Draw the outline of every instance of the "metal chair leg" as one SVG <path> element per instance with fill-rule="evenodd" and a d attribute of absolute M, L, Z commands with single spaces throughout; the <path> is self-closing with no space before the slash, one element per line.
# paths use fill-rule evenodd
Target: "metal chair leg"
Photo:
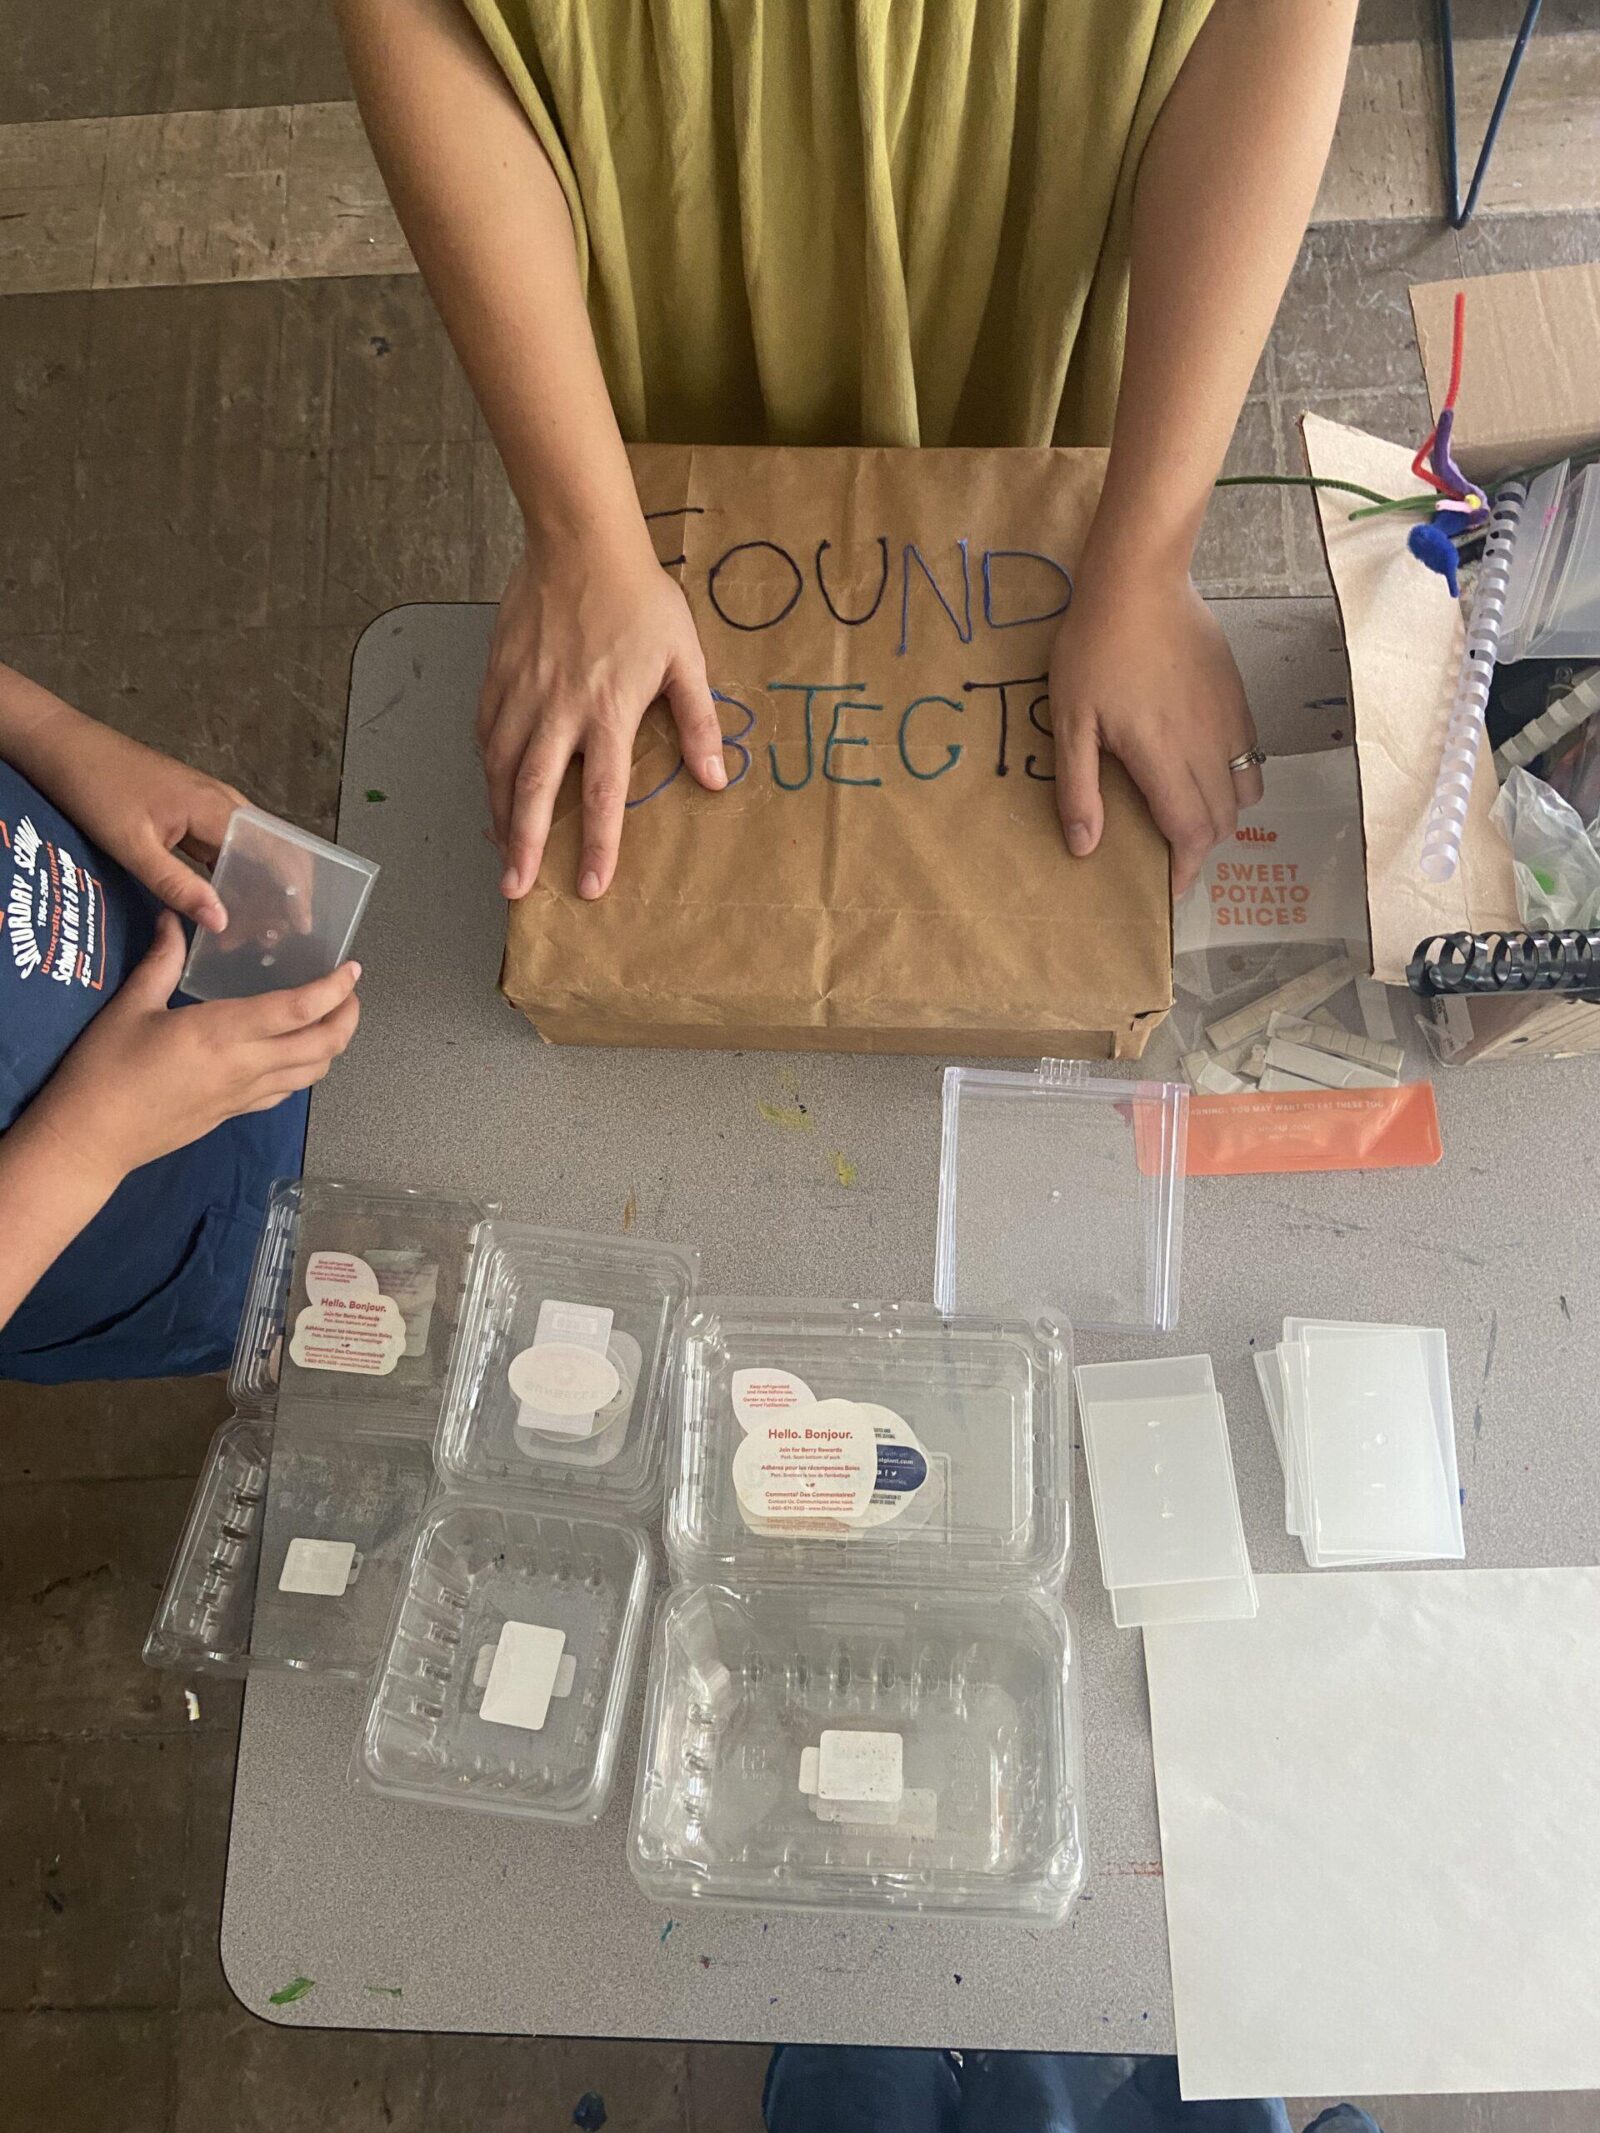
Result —
<path fill-rule="evenodd" d="M 1453 229 L 1464 229 L 1476 209 L 1505 110 L 1540 13 L 1542 0 L 1528 1 L 1485 132 L 1464 204 L 1461 198 L 1457 108 L 1456 104 L 1452 0 L 1437 0 L 1442 77 L 1448 219 Z"/>

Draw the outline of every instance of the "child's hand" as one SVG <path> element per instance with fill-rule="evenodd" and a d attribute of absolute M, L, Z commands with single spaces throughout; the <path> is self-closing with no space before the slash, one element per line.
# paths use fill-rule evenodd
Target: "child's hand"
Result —
<path fill-rule="evenodd" d="M 351 961 L 327 977 L 299 987 L 250 999 L 168 1008 L 184 964 L 184 936 L 174 917 L 163 912 L 151 950 L 75 1043 L 24 1114 L 32 1127 L 49 1132 L 76 1167 L 113 1186 L 132 1170 L 199 1139 L 230 1117 L 269 1109 L 292 1093 L 321 1080 L 351 1040 L 360 1016 L 354 991 L 361 967 Z"/>
<path fill-rule="evenodd" d="M 169 907 L 212 932 L 221 932 L 227 922 L 222 903 L 204 877 L 175 855 L 180 851 L 209 865 L 214 862 L 231 814 L 246 801 L 235 788 L 171 759 L 62 704 L 53 704 L 50 715 L 32 726 L 22 767 L 72 822 Z"/>
<path fill-rule="evenodd" d="M 1180 895 L 1194 882 L 1210 850 L 1235 830 L 1238 811 L 1259 803 L 1263 789 L 1259 768 L 1230 771 L 1229 762 L 1253 748 L 1257 737 L 1239 673 L 1223 633 L 1186 574 L 1100 566 L 1086 554 L 1070 607 L 1057 631 L 1050 663 L 1050 702 L 1057 743 L 1057 800 L 1068 847 L 1080 857 L 1095 849 L 1104 826 L 1098 764 L 1102 748 L 1117 756 L 1143 793 L 1152 815 L 1171 846 L 1173 891 Z"/>
<path fill-rule="evenodd" d="M 504 862 L 500 893 L 513 900 L 529 893 L 538 875 L 557 795 L 572 758 L 582 756 L 583 842 L 577 887 L 584 898 L 603 895 L 615 870 L 631 771 L 634 738 L 644 714 L 659 696 L 667 698 L 690 774 L 710 790 L 727 784 L 721 733 L 693 620 L 683 595 L 642 538 L 638 552 L 610 560 L 582 552 L 569 560 L 522 557 L 502 598 L 475 729 L 487 779 L 493 839 Z"/>

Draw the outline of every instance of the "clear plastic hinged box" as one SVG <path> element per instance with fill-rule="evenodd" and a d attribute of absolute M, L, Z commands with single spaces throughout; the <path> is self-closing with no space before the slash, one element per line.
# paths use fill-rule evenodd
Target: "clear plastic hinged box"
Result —
<path fill-rule="evenodd" d="M 387 1648 L 373 1684 L 357 1749 L 355 1776 L 362 1787 L 411 1801 L 575 1822 L 595 1820 L 608 1801 L 653 1578 L 651 1551 L 642 1529 L 609 1517 L 561 1507 L 448 1495 L 433 1505 L 416 1536 Z"/>
<path fill-rule="evenodd" d="M 1071 1446 L 1065 1338 L 1022 1323 L 950 1318 L 921 1307 L 720 1299 L 700 1301 L 686 1324 L 667 1522 L 668 1549 L 683 1576 L 736 1583 L 848 1578 L 870 1583 L 918 1581 L 967 1588 L 1028 1585 L 1055 1591 L 1065 1575 L 1070 1542 Z"/>
<path fill-rule="evenodd" d="M 437 1445 L 438 1469 L 452 1487 L 548 1498 L 580 1498 L 622 1516 L 650 1517 L 660 1505 L 670 1384 L 678 1351 L 679 1315 L 695 1284 L 696 1254 L 674 1246 L 627 1238 L 604 1239 L 495 1219 L 483 1225 L 473 1252 L 460 1337 L 453 1355 Z"/>
<path fill-rule="evenodd" d="M 643 1889 L 661 1902 L 984 1916 L 1038 1926 L 1064 1921 L 1084 1876 L 1080 1715 L 1072 1628 L 1056 1600 L 1038 1592 L 955 1594 L 839 1584 L 832 1588 L 680 1586 L 666 1597 L 656 1626 L 631 1837 L 631 1866 Z"/>
<path fill-rule="evenodd" d="M 379 866 L 253 807 L 241 806 L 231 815 L 211 878 L 228 918 L 223 934 L 196 930 L 179 990 L 195 1001 L 248 997 L 313 981 L 331 973 L 345 961 Z"/>
<path fill-rule="evenodd" d="M 144 1652 L 151 1664 L 237 1674 L 264 1667 L 366 1681 L 378 1655 L 416 1523 L 433 1483 L 432 1443 L 471 1236 L 486 1211 L 475 1202 L 321 1179 L 281 1183 L 272 1192 L 235 1344 L 230 1388 L 237 1412 L 214 1439 Z"/>
<path fill-rule="evenodd" d="M 1178 1084 L 1093 1077 L 1079 1063 L 1046 1060 L 1033 1072 L 967 1066 L 945 1070 L 935 1294 L 941 1312 L 1067 1322 L 1077 1331 L 1167 1331 L 1178 1318 L 1182 1196 L 1189 1091 Z"/>
<path fill-rule="evenodd" d="M 690 1309 L 677 1397 L 666 1534 L 677 1585 L 662 1606 L 654 1643 L 629 1855 L 639 1883 L 661 1901 L 992 1915 L 1039 1925 L 1063 1919 L 1082 1880 L 1080 1732 L 1073 1630 L 1057 1599 L 1071 1544 L 1071 1448 L 1065 1329 L 941 1315 L 925 1307 L 719 1298 Z"/>

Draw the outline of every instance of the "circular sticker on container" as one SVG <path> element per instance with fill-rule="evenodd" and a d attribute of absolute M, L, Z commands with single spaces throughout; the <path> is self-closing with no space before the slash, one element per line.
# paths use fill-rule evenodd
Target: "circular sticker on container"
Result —
<path fill-rule="evenodd" d="M 767 1415 L 814 1403 L 814 1393 L 796 1374 L 777 1367 L 739 1369 L 733 1373 L 731 1385 L 732 1402 L 737 1420 L 746 1431 L 760 1424 Z"/>
<path fill-rule="evenodd" d="M 377 1296 L 381 1291 L 375 1270 L 365 1259 L 347 1252 L 320 1251 L 311 1254 L 306 1265 L 305 1282 L 308 1297 L 314 1301 L 349 1295 Z"/>
<path fill-rule="evenodd" d="M 548 1416 L 592 1417 L 617 1398 L 621 1385 L 620 1372 L 606 1354 L 566 1342 L 543 1341 L 521 1351 L 511 1361 L 507 1372 L 512 1393 L 523 1405 Z"/>

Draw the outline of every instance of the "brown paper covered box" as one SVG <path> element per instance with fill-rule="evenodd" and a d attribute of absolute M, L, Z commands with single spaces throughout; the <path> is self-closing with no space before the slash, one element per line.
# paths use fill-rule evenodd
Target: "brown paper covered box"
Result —
<path fill-rule="evenodd" d="M 575 771 L 564 786 L 538 887 L 511 910 L 501 988 L 551 1042 L 1133 1058 L 1172 1001 L 1168 850 L 1119 765 L 1104 762 L 1105 838 L 1088 861 L 1067 854 L 1056 814 L 1046 688 L 1049 647 L 1104 470 L 1100 452 L 636 447 L 632 465 L 660 556 L 685 586 L 723 714 L 731 787 L 708 795 L 682 769 L 672 722 L 658 704 L 640 730 L 619 872 L 606 898 L 586 904 L 575 896 L 582 819 Z"/>

